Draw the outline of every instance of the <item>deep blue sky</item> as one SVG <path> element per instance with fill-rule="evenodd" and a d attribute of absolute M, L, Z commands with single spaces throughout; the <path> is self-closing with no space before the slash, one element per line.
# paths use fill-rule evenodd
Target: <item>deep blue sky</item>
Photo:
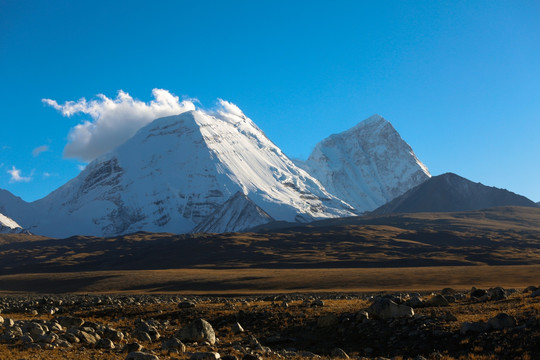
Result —
<path fill-rule="evenodd" d="M 153 88 L 164 88 L 175 94 L 199 99 L 203 107 L 213 107 L 218 97 L 235 103 L 264 130 L 267 135 L 291 157 L 306 158 L 316 143 L 332 133 L 342 132 L 376 112 L 390 121 L 434 175 L 450 171 L 484 184 L 506 188 L 540 202 L 540 2 L 536 1 L 342 1 L 231 1 L 53 1 L 0 0 L 0 186 L 29 201 L 40 198 L 78 174 L 79 160 L 62 158 L 69 130 L 89 116 L 66 117 L 40 101 L 46 97 L 62 103 L 84 97 L 90 99 L 100 93 L 114 99 L 119 89 L 142 101 L 151 101 Z M 14 181 L 8 171 L 15 167 L 27 181 Z M 33 156 L 33 150 L 46 145 L 49 150 Z"/>

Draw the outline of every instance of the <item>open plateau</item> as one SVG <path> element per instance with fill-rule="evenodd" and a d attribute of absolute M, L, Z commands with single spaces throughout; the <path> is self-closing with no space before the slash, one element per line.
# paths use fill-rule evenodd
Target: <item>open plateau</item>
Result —
<path fill-rule="evenodd" d="M 41 199 L 29 203 L 0 188 L 0 359 L 118 359 L 135 360 L 182 359 L 426 359 L 539 359 L 540 351 L 540 207 L 530 199 L 506 190 L 475 183 L 451 172 L 433 176 L 388 121 L 376 114 L 350 129 L 320 141 L 306 160 L 290 159 L 236 106 L 223 100 L 216 111 L 198 109 L 154 120 L 117 148 L 91 161 L 79 175 Z"/>

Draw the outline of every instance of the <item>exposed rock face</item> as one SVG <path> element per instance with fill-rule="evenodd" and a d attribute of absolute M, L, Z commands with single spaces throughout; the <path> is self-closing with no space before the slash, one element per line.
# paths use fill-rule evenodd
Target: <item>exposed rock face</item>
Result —
<path fill-rule="evenodd" d="M 430 176 L 427 167 L 418 160 L 410 146 L 403 140 L 391 124 L 379 115 L 374 115 L 348 130 L 339 134 L 332 135 L 317 144 L 306 162 L 298 164 L 304 167 L 311 175 L 318 179 L 329 192 L 346 201 L 354 207 L 359 212 L 371 211 L 427 180 Z"/>
<path fill-rule="evenodd" d="M 497 206 L 523 206 L 536 207 L 535 203 L 525 197 L 518 195 L 507 190 L 483 185 L 479 183 L 475 183 L 457 175 L 452 173 L 446 173 L 446 174 L 435 176 L 388 203 L 373 211 L 373 214 L 406 213 L 417 212 L 446 212 L 479 210 Z"/>
<path fill-rule="evenodd" d="M 200 232 L 217 233 L 241 231 L 273 221 L 272 217 L 250 200 L 247 196 L 240 192 L 237 192 L 219 208 L 215 212 L 211 214 L 192 231 L 195 233 Z"/>
<path fill-rule="evenodd" d="M 376 301 L 368 308 L 367 312 L 371 315 L 377 318 L 382 319 L 402 318 L 406 318 L 414 316 L 414 310 L 410 307 L 402 304 L 398 304 L 393 301 L 389 299 L 381 299 Z"/>

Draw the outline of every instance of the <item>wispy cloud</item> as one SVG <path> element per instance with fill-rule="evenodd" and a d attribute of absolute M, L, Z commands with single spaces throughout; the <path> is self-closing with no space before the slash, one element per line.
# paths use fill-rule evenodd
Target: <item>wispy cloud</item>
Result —
<path fill-rule="evenodd" d="M 49 151 L 50 149 L 48 145 L 43 145 L 36 148 L 32 151 L 32 155 L 35 157 L 39 156 L 41 153 Z"/>
<path fill-rule="evenodd" d="M 116 98 L 112 99 L 102 94 L 97 95 L 97 99 L 89 101 L 83 98 L 77 101 L 69 101 L 59 105 L 57 101 L 50 99 L 42 99 L 43 103 L 52 107 L 61 112 L 63 116 L 69 117 L 75 114 L 80 113 L 89 115 L 91 119 L 87 120 L 71 129 L 68 135 L 68 143 L 64 149 L 64 156 L 68 158 L 75 158 L 88 162 L 118 146 L 134 135 L 136 131 L 156 118 L 178 114 L 195 109 L 194 101 L 190 100 L 180 101 L 179 97 L 172 94 L 168 91 L 163 89 L 152 89 L 154 99 L 148 103 L 133 98 L 126 92 L 120 90 Z"/>
<path fill-rule="evenodd" d="M 11 175 L 10 183 L 23 182 L 27 182 L 31 181 L 32 177 L 32 173 L 30 176 L 22 176 L 21 171 L 14 166 L 9 170 L 6 171 Z"/>

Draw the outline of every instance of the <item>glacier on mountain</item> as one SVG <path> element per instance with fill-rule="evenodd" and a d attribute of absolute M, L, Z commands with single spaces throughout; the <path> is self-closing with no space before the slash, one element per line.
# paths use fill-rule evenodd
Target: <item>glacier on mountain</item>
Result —
<path fill-rule="evenodd" d="M 248 118 L 235 105 L 222 101 L 222 108 L 217 111 L 194 110 L 155 120 L 141 129 L 121 146 L 91 162 L 79 175 L 44 198 L 24 206 L 24 211 L 18 213 L 17 220 L 34 233 L 57 237 L 64 237 L 78 234 L 87 235 L 109 236 L 139 231 L 185 233 L 191 231 L 217 210 L 236 193 L 244 194 L 271 219 L 290 221 L 301 221 L 354 215 L 354 210 L 350 205 L 327 192 L 321 184 L 305 171 L 299 168 Z M 234 231 L 223 226 L 222 231 Z"/>
<path fill-rule="evenodd" d="M 1 213 L 0 214 L 0 234 L 7 233 L 22 233 L 26 231 L 17 223 L 17 222 Z"/>
<path fill-rule="evenodd" d="M 321 183 L 327 191 L 340 198 L 345 200 L 359 212 L 370 211 L 388 202 L 430 178 L 430 174 L 426 166 L 417 158 L 412 149 L 400 136 L 389 121 L 378 115 L 374 115 L 348 130 L 341 133 L 332 135 L 318 143 L 305 163 L 298 161 L 297 165 L 301 166 Z"/>

